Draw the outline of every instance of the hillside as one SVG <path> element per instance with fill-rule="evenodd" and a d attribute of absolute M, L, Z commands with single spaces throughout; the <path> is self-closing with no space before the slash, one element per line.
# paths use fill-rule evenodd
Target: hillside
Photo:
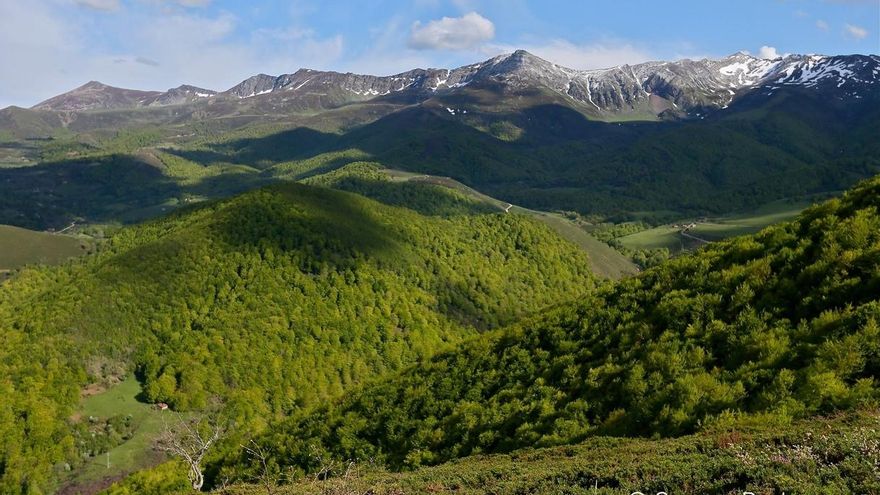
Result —
<path fill-rule="evenodd" d="M 529 216 L 547 225 L 561 237 L 582 248 L 588 255 L 593 273 L 602 278 L 616 280 L 638 272 L 638 268 L 624 256 L 606 244 L 599 241 L 574 222 L 561 215 L 525 209 L 490 197 L 449 178 L 391 170 L 382 170 L 380 164 L 367 162 L 354 162 L 329 172 L 301 179 L 304 183 L 326 186 L 357 193 L 384 203 L 413 209 L 423 214 L 446 215 L 469 213 L 502 212 Z"/>
<path fill-rule="evenodd" d="M 874 178 L 839 198 L 808 209 L 795 221 L 766 229 L 756 235 L 720 242 L 584 296 L 579 300 L 507 328 L 465 341 L 456 349 L 430 358 L 304 416 L 278 424 L 259 440 L 271 453 L 272 464 L 313 472 L 329 459 L 371 459 L 394 470 L 436 464 L 476 454 L 511 452 L 523 448 L 575 444 L 596 436 L 678 437 L 736 421 L 766 425 L 843 410 L 875 406 L 880 396 L 875 379 L 880 371 L 880 276 L 880 178 Z M 243 473 L 250 462 L 245 456 L 226 460 L 228 473 Z"/>
<path fill-rule="evenodd" d="M 85 386 L 105 387 L 134 370 L 143 385 L 142 401 L 168 403 L 177 410 L 201 409 L 220 396 L 230 417 L 254 430 L 272 417 L 291 414 L 323 402 L 376 375 L 403 367 L 480 332 L 507 324 L 558 301 L 582 296 L 594 286 L 585 254 L 541 224 L 518 215 L 492 214 L 426 216 L 405 208 L 387 206 L 354 194 L 286 183 L 255 191 L 228 200 L 184 209 L 167 217 L 118 232 L 96 254 L 62 267 L 25 269 L 0 286 L 0 411 L 0 491 L 45 490 L 62 474 L 65 462 L 75 471 L 82 461 L 84 426 L 70 420 Z"/>
<path fill-rule="evenodd" d="M 339 476 L 323 480 L 310 477 L 273 489 L 278 495 L 302 495 L 368 493 L 382 495 L 451 492 L 466 495 L 521 493 L 555 495 L 561 493 L 585 493 L 603 495 L 642 493 L 713 493 L 873 493 L 880 489 L 874 460 L 878 454 L 880 415 L 875 410 L 789 423 L 771 422 L 764 424 L 736 423 L 714 426 L 701 433 L 678 438 L 657 440 L 618 438 L 596 438 L 571 446 L 524 450 L 506 454 L 472 456 L 440 465 L 402 472 L 389 472 L 364 462 L 354 464 L 347 477 Z M 145 473 L 109 490 L 108 495 L 128 494 L 134 486 L 148 493 L 156 484 L 150 473 Z M 184 480 L 173 475 L 175 466 L 168 466 L 164 493 L 188 493 Z M 266 494 L 265 486 L 241 484 L 226 491 L 236 495 Z"/>

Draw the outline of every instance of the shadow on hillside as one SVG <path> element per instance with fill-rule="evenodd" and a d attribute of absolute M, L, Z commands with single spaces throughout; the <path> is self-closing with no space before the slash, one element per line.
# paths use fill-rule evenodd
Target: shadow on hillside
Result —
<path fill-rule="evenodd" d="M 211 234 L 234 250 L 244 247 L 263 249 L 270 247 L 282 252 L 302 251 L 304 261 L 309 264 L 308 258 L 319 263 L 329 263 L 337 268 L 352 266 L 365 256 L 389 254 L 397 249 L 398 241 L 397 234 L 387 223 L 379 221 L 377 213 L 371 210 L 369 203 L 360 197 L 331 190 L 295 184 L 278 184 L 234 199 L 211 226 Z"/>
<path fill-rule="evenodd" d="M 407 255 L 397 231 L 361 197 L 342 192 L 287 183 L 256 190 L 227 201 L 194 206 L 160 221 L 161 229 L 143 231 L 138 245 L 115 256 L 101 267 L 99 276 L 112 285 L 121 280 L 136 280 L 149 289 L 143 296 L 160 300 L 212 289 L 198 285 L 220 277 L 244 278 L 255 276 L 250 267 L 261 264 L 282 270 L 291 263 L 303 272 L 315 275 L 352 270 L 369 259 L 393 270 Z M 205 216 L 199 213 L 204 207 L 211 210 Z M 282 256 L 286 261 L 274 264 Z"/>
<path fill-rule="evenodd" d="M 447 187 L 426 182 L 413 181 L 401 182 L 391 182 L 384 180 L 374 180 L 357 177 L 346 177 L 327 185 L 336 189 L 353 192 L 388 205 L 407 208 L 426 216 L 434 216 L 447 217 L 457 215 L 467 215 L 493 213 L 500 212 L 499 208 L 491 204 L 472 199 Z"/>
<path fill-rule="evenodd" d="M 657 124 L 644 123 L 623 125 L 591 121 L 575 110 L 558 104 L 543 104 L 517 111 L 478 116 L 473 114 L 465 119 L 444 114 L 442 109 L 421 106 L 396 112 L 340 135 L 302 127 L 262 137 L 240 139 L 213 145 L 211 151 L 196 151 L 168 150 L 180 156 L 206 165 L 220 161 L 245 164 L 263 169 L 279 163 L 295 160 L 306 160 L 321 154 L 356 148 L 364 151 L 388 166 L 407 170 L 451 176 L 471 185 L 499 182 L 531 181 L 549 172 L 570 169 L 576 166 L 587 150 L 598 151 L 621 148 L 629 144 L 647 129 L 656 128 Z M 488 120 L 513 123 L 523 132 L 514 140 L 503 140 L 484 130 L 476 129 L 474 125 L 488 125 Z M 459 95 L 455 101 L 465 104 L 479 102 L 477 96 Z M 563 149 L 550 152 L 548 147 L 561 145 Z M 351 161 L 342 159 L 333 165 L 343 165 Z M 574 146 L 570 153 L 565 145 Z"/>
<path fill-rule="evenodd" d="M 180 193 L 178 186 L 159 169 L 135 157 L 127 156 L 111 156 L 92 160 L 68 160 L 12 169 L 0 169 L 0 222 L 39 230 L 52 227 L 60 228 L 77 219 L 84 218 L 92 222 L 113 222 L 126 212 L 149 207 L 177 197 Z"/>

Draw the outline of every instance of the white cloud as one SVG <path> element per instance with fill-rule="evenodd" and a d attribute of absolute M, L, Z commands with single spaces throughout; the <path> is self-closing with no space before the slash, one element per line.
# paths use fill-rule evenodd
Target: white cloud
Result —
<path fill-rule="evenodd" d="M 417 21 L 412 26 L 408 43 L 408 47 L 419 50 L 461 50 L 472 49 L 494 38 L 495 32 L 494 24 L 489 20 L 475 12 L 471 12 L 459 17 L 444 17 L 438 20 L 431 21 L 424 25 Z"/>
<path fill-rule="evenodd" d="M 83 49 L 78 38 L 75 25 L 65 22 L 51 6 L 36 2 L 18 2 L 0 1 L 0 67 L 16 69 L 0 71 L 0 108 L 11 104 L 28 105 L 55 94 L 63 88 L 71 89 L 73 81 L 69 74 L 62 73 L 69 61 L 77 58 L 76 54 Z M 89 80 L 78 79 L 74 80 L 80 84 Z M 20 21 L 27 18 L 27 22 Z"/>
<path fill-rule="evenodd" d="M 518 48 L 522 48 L 544 59 L 569 68 L 585 70 L 590 69 L 606 68 L 626 64 L 635 64 L 658 58 L 648 51 L 634 46 L 631 42 L 610 40 L 586 44 L 575 44 L 567 40 L 557 39 L 545 44 L 534 45 L 526 44 L 522 46 L 498 45 L 492 46 L 488 54 L 495 54 L 513 51 Z"/>
<path fill-rule="evenodd" d="M 758 52 L 758 57 L 762 59 L 770 59 L 768 60 L 776 59 L 780 57 L 780 55 L 775 47 L 765 45 L 760 48 Z"/>
<path fill-rule="evenodd" d="M 79 6 L 84 7 L 95 10 L 104 11 L 115 11 L 119 9 L 120 5 L 120 0 L 75 0 L 75 3 Z"/>
<path fill-rule="evenodd" d="M 855 25 L 850 24 L 846 24 L 844 28 L 844 33 L 848 36 L 859 40 L 863 39 L 867 37 L 869 33 L 865 28 Z"/>
<path fill-rule="evenodd" d="M 821 19 L 820 19 L 815 22 L 815 25 L 819 30 L 828 32 L 829 28 L 829 24 L 825 21 Z"/>
<path fill-rule="evenodd" d="M 93 35 L 94 13 L 82 11 L 72 0 L 33 0 L 22 2 L 0 0 L 0 67 L 14 67 L 15 70 L 0 71 L 0 108 L 10 105 L 29 106 L 94 79 L 115 86 L 152 90 L 162 90 L 182 84 L 189 84 L 223 91 L 247 77 L 260 72 L 273 73 L 292 72 L 301 67 L 327 68 L 337 66 L 344 49 L 344 37 L 333 34 L 322 36 L 307 28 L 293 27 L 272 32 L 242 33 L 239 18 L 226 12 L 214 15 L 179 10 L 124 8 L 114 15 L 114 21 L 101 35 L 115 42 L 106 44 L 96 42 Z"/>

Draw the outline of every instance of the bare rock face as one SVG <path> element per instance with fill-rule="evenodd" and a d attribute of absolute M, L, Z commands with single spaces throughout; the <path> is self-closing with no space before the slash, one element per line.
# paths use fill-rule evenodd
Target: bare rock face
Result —
<path fill-rule="evenodd" d="M 277 77 L 264 74 L 258 74 L 245 80 L 221 94 L 223 96 L 242 98 L 246 98 L 270 92 L 273 90 Z"/>
<path fill-rule="evenodd" d="M 523 50 L 454 69 L 416 69 L 390 76 L 379 76 L 301 69 L 293 73 L 274 76 L 258 74 L 221 93 L 185 85 L 162 93 L 117 88 L 94 82 L 40 103 L 34 109 L 64 111 L 84 111 L 189 104 L 210 99 L 239 100 L 258 98 L 271 102 L 309 98 L 336 104 L 364 100 L 402 93 L 418 101 L 437 95 L 453 95 L 470 87 L 490 86 L 501 89 L 501 96 L 538 90 L 557 94 L 584 112 L 609 117 L 619 114 L 634 114 L 664 118 L 697 115 L 709 111 L 724 109 L 740 96 L 758 90 L 770 92 L 779 87 L 798 87 L 825 92 L 829 98 L 862 98 L 860 93 L 880 90 L 880 57 L 869 55 L 836 56 L 790 55 L 771 60 L 757 58 L 741 52 L 721 59 L 683 60 L 672 62 L 652 62 L 595 70 L 574 70 L 544 60 Z"/>
<path fill-rule="evenodd" d="M 149 105 L 154 106 L 176 105 L 189 103 L 216 96 L 217 92 L 215 91 L 188 85 L 182 85 L 176 88 L 173 88 L 157 96 Z"/>

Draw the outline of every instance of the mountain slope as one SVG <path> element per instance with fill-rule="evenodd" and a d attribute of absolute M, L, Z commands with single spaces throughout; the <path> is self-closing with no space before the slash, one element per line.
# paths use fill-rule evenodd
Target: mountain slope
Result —
<path fill-rule="evenodd" d="M 104 110 L 130 109 L 151 106 L 173 105 L 194 102 L 201 98 L 208 98 L 214 96 L 217 92 L 187 85 L 183 85 L 165 92 L 133 90 L 114 87 L 106 85 L 97 81 L 92 81 L 71 91 L 44 101 L 32 107 L 33 110 L 56 111 L 68 112 L 73 111 Z"/>
<path fill-rule="evenodd" d="M 797 221 L 764 230 L 756 235 L 717 243 L 589 295 L 576 304 L 564 306 L 499 332 L 484 335 L 367 387 L 313 413 L 276 426 L 259 441 L 272 452 L 272 463 L 313 471 L 315 459 L 374 459 L 396 469 L 435 464 L 469 455 L 574 443 L 593 436 L 679 436 L 736 416 L 782 420 L 877 404 L 880 394 L 876 380 L 880 368 L 880 177 L 863 183 L 842 197 L 808 209 Z M 239 458 L 227 462 L 247 464 L 251 461 Z"/>
<path fill-rule="evenodd" d="M 198 198 L 224 196 L 285 176 L 283 168 L 357 149 L 361 157 L 391 168 L 451 177 L 503 201 L 541 210 L 571 210 L 612 220 L 645 219 L 653 223 L 753 209 L 773 201 L 841 190 L 880 171 L 880 148 L 874 134 L 880 118 L 880 69 L 877 56 L 793 56 L 767 61 L 740 54 L 718 60 L 654 62 L 599 71 L 572 71 L 520 51 L 456 69 L 421 69 L 386 77 L 305 70 L 279 76 L 258 75 L 227 92 L 213 95 L 187 86 L 140 102 L 141 108 L 72 112 L 14 109 L 0 110 L 0 126 L 10 125 L 0 136 L 0 160 L 17 168 L 0 169 L 0 222 L 33 228 L 57 227 L 77 218 L 91 222 L 128 221 Z M 160 147 L 212 175 L 200 183 L 183 183 L 155 160 L 140 160 Z M 169 102 L 193 99 L 193 103 L 152 105 L 165 96 Z M 342 166 L 351 161 L 340 159 L 325 166 Z M 123 201 L 108 201 L 107 190 Z M 113 103 L 114 88 L 106 97 Z"/>
<path fill-rule="evenodd" d="M 500 214 L 435 217 L 377 203 L 353 194 L 287 183 L 255 191 L 224 201 L 180 211 L 174 215 L 119 232 L 98 253 L 60 267 L 25 269 L 0 286 L 0 493 L 47 489 L 56 473 L 51 466 L 66 462 L 75 467 L 84 460 L 70 418 L 86 385 L 110 383 L 134 369 L 144 385 L 143 400 L 167 402 L 177 409 L 200 409 L 218 396 L 224 398 L 229 416 L 255 430 L 267 419 L 322 402 L 379 373 L 397 369 L 485 329 L 497 327 L 561 299 L 577 297 L 593 287 L 587 259 L 578 248 L 556 237 L 546 226 L 519 216 Z"/>
<path fill-rule="evenodd" d="M 112 87 L 96 81 L 90 81 L 82 86 L 63 94 L 54 97 L 37 104 L 31 109 L 38 110 L 72 111 L 118 109 L 123 108 L 134 108 L 145 105 L 158 96 L 160 92 L 135 90 Z"/>
<path fill-rule="evenodd" d="M 286 176 L 284 168 L 329 156 L 338 156 L 323 166 L 332 168 L 363 159 L 380 162 L 385 167 L 453 178 L 500 200 L 538 210 L 571 210 L 615 220 L 640 219 L 661 223 L 694 216 L 727 214 L 750 209 L 781 199 L 838 191 L 880 171 L 880 142 L 875 137 L 880 115 L 880 90 L 841 100 L 811 88 L 785 86 L 771 91 L 754 91 L 706 118 L 672 122 L 609 123 L 592 121 L 560 101 L 544 105 L 544 97 L 564 98 L 550 91 L 530 99 L 509 98 L 491 90 L 466 89 L 483 100 L 437 95 L 418 105 L 363 103 L 322 112 L 264 130 L 255 125 L 230 133 L 227 128 L 213 129 L 213 120 L 190 127 L 148 127 L 142 133 L 121 131 L 112 139 L 67 151 L 61 142 L 50 141 L 56 161 L 33 167 L 0 169 L 0 222 L 31 228 L 59 227 L 79 218 L 89 222 L 129 221 L 192 198 L 219 197 Z M 200 182 L 183 182 L 155 160 L 146 162 L 141 158 L 157 151 L 137 152 L 143 146 L 170 146 L 161 156 L 175 155 L 191 162 L 190 169 L 212 174 Z M 83 113 L 70 126 L 71 130 L 96 118 L 112 123 L 118 113 Z M 208 135 L 190 146 L 175 136 L 201 133 Z M 16 113 L 14 120 L 41 129 L 45 119 L 29 120 Z M 490 108 L 497 100 L 522 106 L 516 109 Z M 143 109 L 148 112 L 190 108 L 186 105 Z M 354 149 L 359 158 L 343 158 Z M 225 105 L 218 99 L 211 108 Z"/>

